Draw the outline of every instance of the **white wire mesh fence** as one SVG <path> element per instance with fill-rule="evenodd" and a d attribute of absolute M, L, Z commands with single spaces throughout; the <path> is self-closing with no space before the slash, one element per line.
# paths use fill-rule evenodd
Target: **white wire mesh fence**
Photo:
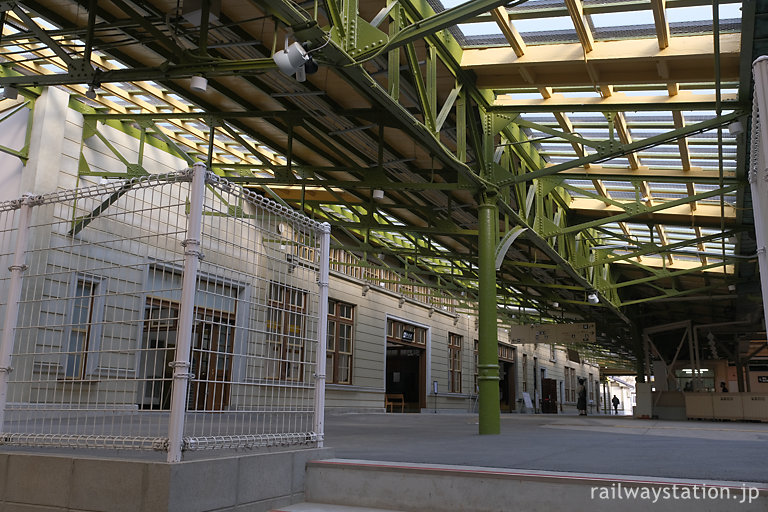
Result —
<path fill-rule="evenodd" d="M 190 171 L 0 203 L 0 288 L 0 317 L 13 323 L 0 341 L 0 373 L 2 443 L 14 445 L 92 447 L 169 450 L 169 460 L 178 460 L 182 450 L 322 443 L 322 407 L 316 406 L 324 387 L 324 322 L 319 322 L 327 305 L 327 280 L 320 279 L 329 257 L 321 254 L 321 241 L 329 234 L 328 225 L 321 225 L 196 167 Z M 24 228 L 25 211 L 32 222 Z"/>

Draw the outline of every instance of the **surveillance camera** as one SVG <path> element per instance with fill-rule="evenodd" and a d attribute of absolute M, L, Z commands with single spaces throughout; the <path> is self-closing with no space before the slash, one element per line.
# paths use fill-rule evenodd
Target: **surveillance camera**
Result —
<path fill-rule="evenodd" d="M 591 304 L 595 304 L 599 303 L 599 299 L 598 295 L 594 292 L 590 292 L 587 297 L 588 302 Z"/>

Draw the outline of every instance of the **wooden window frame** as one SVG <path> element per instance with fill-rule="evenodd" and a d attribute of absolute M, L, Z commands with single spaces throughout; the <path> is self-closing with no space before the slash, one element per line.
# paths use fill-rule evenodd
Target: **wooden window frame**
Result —
<path fill-rule="evenodd" d="M 82 380 L 86 379 L 95 372 L 98 360 L 97 353 L 100 348 L 100 341 L 102 328 L 101 323 L 104 305 L 104 297 L 100 290 L 103 279 L 97 277 L 76 272 L 70 284 L 71 294 L 67 311 L 68 324 L 65 331 L 66 349 L 62 350 L 62 354 L 60 362 L 63 380 Z M 76 310 L 79 300 L 87 297 L 87 317 L 84 322 L 79 322 L 76 316 Z M 74 333 L 82 334 L 82 346 L 73 346 L 72 342 Z M 86 284 L 90 290 L 88 295 L 78 295 L 77 291 L 81 284 Z M 76 353 L 79 361 L 76 365 L 75 371 L 71 372 L 70 356 Z"/>
<path fill-rule="evenodd" d="M 303 317 L 307 311 L 307 299 L 308 293 L 304 290 L 278 283 L 271 282 L 269 292 L 269 306 L 266 329 L 268 334 L 266 341 L 266 349 L 279 347 L 279 354 L 269 354 L 267 364 L 276 366 L 274 375 L 267 372 L 266 379 L 275 381 L 298 382 L 304 382 L 305 347 L 304 338 L 306 331 L 306 323 Z M 294 315 L 301 319 L 298 332 L 290 332 L 294 326 L 290 322 Z M 294 351 L 299 355 L 297 360 L 288 360 L 289 351 Z M 293 365 L 298 365 L 297 377 L 291 377 Z M 301 297 L 300 304 L 294 304 L 294 297 Z M 291 343 L 292 340 L 299 340 L 301 343 Z M 277 316 L 277 321 L 273 321 L 273 315 Z M 273 323 L 277 325 L 269 325 Z"/>
<path fill-rule="evenodd" d="M 328 383 L 350 385 L 352 384 L 354 334 L 355 306 L 351 304 L 329 298 L 328 329 L 327 366 L 326 370 Z M 350 334 L 348 351 L 342 352 L 339 342 L 341 338 L 340 336 L 342 328 L 348 328 Z M 348 363 L 347 380 L 340 380 L 339 362 L 344 355 L 348 358 Z M 348 316 L 342 315 L 342 308 L 347 308 L 349 312 Z"/>
<path fill-rule="evenodd" d="M 449 392 L 454 393 L 462 393 L 462 349 L 463 337 L 454 333 L 449 333 L 448 339 L 449 357 Z"/>
<path fill-rule="evenodd" d="M 527 380 L 527 376 L 528 362 L 527 354 L 523 354 L 522 357 L 522 392 L 528 392 Z"/>

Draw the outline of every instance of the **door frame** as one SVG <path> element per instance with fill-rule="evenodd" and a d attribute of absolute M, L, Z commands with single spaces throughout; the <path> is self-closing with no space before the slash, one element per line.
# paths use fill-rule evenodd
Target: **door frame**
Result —
<path fill-rule="evenodd" d="M 419 383 L 419 405 L 420 409 L 425 409 L 427 405 L 427 383 L 431 381 L 431 361 L 432 345 L 431 338 L 432 330 L 431 326 L 417 322 L 412 320 L 387 313 L 384 319 L 383 329 L 384 339 L 382 355 L 383 359 L 382 386 L 383 393 L 386 393 L 387 379 L 387 348 L 388 326 L 390 320 L 422 328 L 426 330 L 426 335 L 425 346 L 421 347 L 414 345 L 402 345 L 404 346 L 422 350 L 423 354 L 420 357 L 420 370 L 424 377 L 423 381 Z"/>

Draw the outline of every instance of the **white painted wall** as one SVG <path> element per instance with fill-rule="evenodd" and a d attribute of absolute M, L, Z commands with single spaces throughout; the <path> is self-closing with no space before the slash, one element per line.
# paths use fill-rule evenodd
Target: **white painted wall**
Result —
<path fill-rule="evenodd" d="M 18 198 L 25 192 L 21 188 L 21 180 L 23 164 L 22 160 L 16 156 L 0 151 L 0 201 L 4 201 Z M 0 145 L 19 151 L 23 148 L 26 140 L 27 127 L 29 123 L 30 112 L 29 108 L 23 108 L 0 123 Z M 15 108 L 22 104 L 21 100 L 14 102 L 4 99 L 0 105 L 3 109 L 0 113 L 0 118 L 6 116 Z"/>

